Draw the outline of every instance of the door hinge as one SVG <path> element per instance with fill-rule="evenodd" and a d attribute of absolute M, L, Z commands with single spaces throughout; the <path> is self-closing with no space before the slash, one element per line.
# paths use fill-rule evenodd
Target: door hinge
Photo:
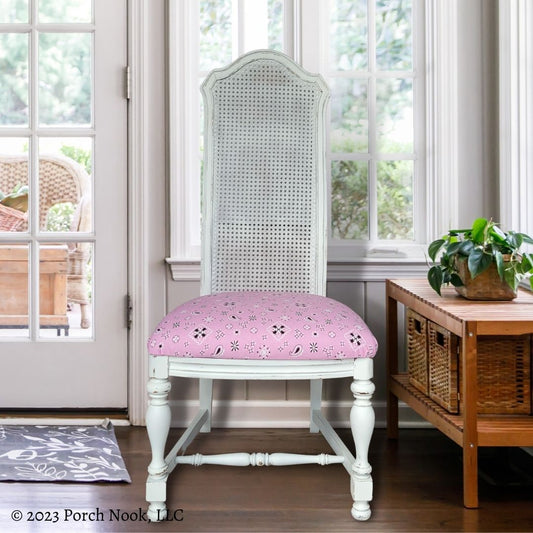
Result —
<path fill-rule="evenodd" d="M 126 325 L 128 330 L 130 330 L 132 326 L 133 310 L 133 302 L 131 296 L 128 294 L 126 297 Z"/>
<path fill-rule="evenodd" d="M 131 97 L 131 70 L 129 65 L 124 68 L 124 87 L 125 97 L 128 101 Z"/>

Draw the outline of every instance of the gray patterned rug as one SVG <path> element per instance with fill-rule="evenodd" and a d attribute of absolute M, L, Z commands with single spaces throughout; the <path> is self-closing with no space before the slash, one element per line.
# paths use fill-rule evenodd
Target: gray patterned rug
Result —
<path fill-rule="evenodd" d="M 0 425 L 0 481 L 37 481 L 42 482 L 61 481 L 78 482 L 115 481 L 131 482 L 119 449 L 112 424 L 107 421 L 100 426 L 56 426 Z"/>

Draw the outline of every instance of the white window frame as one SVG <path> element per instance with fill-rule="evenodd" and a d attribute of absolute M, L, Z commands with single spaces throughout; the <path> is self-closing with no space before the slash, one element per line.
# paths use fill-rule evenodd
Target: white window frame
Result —
<path fill-rule="evenodd" d="M 499 72 L 500 168 L 500 221 L 503 227 L 533 235 L 533 213 L 531 209 L 531 202 L 533 198 L 533 20 L 533 6 L 530 0 L 499 0 L 499 32 L 500 68 Z"/>
<path fill-rule="evenodd" d="M 328 280 L 358 279 L 363 280 L 381 280 L 388 276 L 397 276 L 402 273 L 424 275 L 427 270 L 425 251 L 427 242 L 458 222 L 457 202 L 442 200 L 456 198 L 458 187 L 458 165 L 457 146 L 458 142 L 457 49 L 457 0 L 434 0 L 420 3 L 425 5 L 424 21 L 416 21 L 425 25 L 424 42 L 412 44 L 425 56 L 425 86 L 415 89 L 424 92 L 426 118 L 419 118 L 417 128 L 425 131 L 425 141 L 414 147 L 420 160 L 418 172 L 425 175 L 421 195 L 415 198 L 416 208 L 421 210 L 414 216 L 427 223 L 415 228 L 416 243 L 410 245 L 392 242 L 386 247 L 377 246 L 363 252 L 352 242 L 336 243 L 329 248 Z M 200 279 L 200 249 L 191 240 L 191 200 L 194 189 L 187 178 L 190 174 L 187 161 L 197 161 L 190 156 L 190 147 L 181 126 L 198 107 L 191 105 L 190 87 L 182 81 L 192 73 L 190 42 L 198 25 L 191 24 L 192 11 L 189 0 L 169 0 L 169 73 L 170 211 L 170 255 L 167 259 L 174 280 L 195 281 Z M 312 54 L 307 43 L 302 43 L 302 33 L 295 27 L 294 56 L 306 69 L 320 71 L 320 55 Z M 301 21 L 307 32 L 310 28 L 308 14 L 324 8 L 321 0 L 293 0 L 288 14 Z M 321 38 L 320 32 L 308 32 Z"/>

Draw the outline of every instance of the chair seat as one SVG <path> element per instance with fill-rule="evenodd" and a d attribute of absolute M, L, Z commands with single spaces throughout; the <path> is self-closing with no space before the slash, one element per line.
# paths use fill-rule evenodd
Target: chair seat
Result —
<path fill-rule="evenodd" d="M 237 359 L 308 360 L 351 359 L 374 356 L 377 349 L 377 341 L 359 315 L 342 303 L 327 297 L 304 293 L 241 291 L 202 296 L 189 301 L 171 311 L 160 323 L 148 341 L 149 354 L 175 357 Z"/>

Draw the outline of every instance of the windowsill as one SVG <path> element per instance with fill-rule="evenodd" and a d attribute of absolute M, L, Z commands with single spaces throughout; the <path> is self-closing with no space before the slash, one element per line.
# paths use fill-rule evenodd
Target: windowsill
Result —
<path fill-rule="evenodd" d="M 423 254 L 409 256 L 389 253 L 385 254 L 372 253 L 365 257 L 354 259 L 350 258 L 338 259 L 331 258 L 328 262 L 328 281 L 383 281 L 388 278 L 417 277 L 425 277 L 428 269 L 427 260 Z M 169 258 L 165 259 L 169 266 L 172 279 L 176 281 L 200 281 L 201 264 L 199 259 L 190 259 Z"/>

